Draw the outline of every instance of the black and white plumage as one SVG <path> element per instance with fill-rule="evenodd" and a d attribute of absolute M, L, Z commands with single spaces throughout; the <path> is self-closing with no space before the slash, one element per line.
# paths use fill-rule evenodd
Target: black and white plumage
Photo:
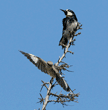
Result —
<path fill-rule="evenodd" d="M 63 28 L 62 37 L 59 42 L 59 46 L 60 45 L 63 47 L 61 48 L 65 48 L 66 44 L 67 46 L 68 41 L 70 38 L 71 37 L 74 35 L 77 30 L 77 29 L 79 26 L 79 24 L 76 16 L 74 12 L 71 10 L 70 9 L 64 10 L 61 9 L 61 11 L 63 11 L 66 16 L 66 18 L 64 18 L 62 22 L 63 24 Z"/>
<path fill-rule="evenodd" d="M 39 68 L 42 72 L 46 73 L 52 77 L 55 78 L 59 85 L 66 91 L 72 91 L 65 80 L 64 79 L 60 74 L 56 66 L 52 64 L 54 63 L 50 61 L 47 62 L 40 58 L 31 54 L 23 52 L 24 51 L 19 51 L 26 56 L 37 68 L 38 66 L 38 70 Z"/>

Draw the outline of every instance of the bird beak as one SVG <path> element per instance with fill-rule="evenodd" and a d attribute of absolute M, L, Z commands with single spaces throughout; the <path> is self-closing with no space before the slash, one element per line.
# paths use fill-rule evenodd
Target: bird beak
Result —
<path fill-rule="evenodd" d="M 62 9 L 59 9 L 65 13 L 66 11 Z"/>
<path fill-rule="evenodd" d="M 67 11 L 62 9 L 59 9 L 64 12 L 65 15 L 67 15 Z"/>

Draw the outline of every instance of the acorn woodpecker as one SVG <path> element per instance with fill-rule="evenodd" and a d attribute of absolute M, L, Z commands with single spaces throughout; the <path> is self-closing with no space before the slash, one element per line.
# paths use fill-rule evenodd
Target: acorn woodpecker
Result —
<path fill-rule="evenodd" d="M 59 42 L 59 46 L 60 45 L 63 47 L 61 48 L 65 48 L 67 44 L 69 39 L 71 38 L 69 37 L 73 37 L 75 33 L 76 32 L 78 27 L 79 27 L 79 24 L 77 18 L 75 14 L 72 10 L 68 9 L 64 10 L 60 9 L 62 11 L 63 11 L 66 16 L 66 18 L 64 18 L 62 22 L 63 24 L 63 28 L 62 37 Z"/>

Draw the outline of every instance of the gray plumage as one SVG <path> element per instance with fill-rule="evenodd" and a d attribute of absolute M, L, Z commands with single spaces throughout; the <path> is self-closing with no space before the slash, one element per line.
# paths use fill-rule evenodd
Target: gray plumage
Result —
<path fill-rule="evenodd" d="M 54 78 L 56 78 L 56 80 L 61 87 L 66 91 L 71 91 L 71 90 L 67 83 L 64 79 L 60 74 L 56 66 L 53 65 L 53 62 L 49 61 L 47 62 L 40 58 L 31 54 L 23 52 L 24 51 L 19 51 L 26 56 L 37 68 L 38 66 L 38 70 L 39 69 L 43 72 L 48 74 L 49 75 Z"/>

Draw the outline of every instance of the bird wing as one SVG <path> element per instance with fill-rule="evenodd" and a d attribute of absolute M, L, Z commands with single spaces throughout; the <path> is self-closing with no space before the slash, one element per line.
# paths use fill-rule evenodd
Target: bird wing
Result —
<path fill-rule="evenodd" d="M 64 18 L 62 22 L 63 24 L 63 30 L 66 30 L 67 26 L 67 18 Z"/>
<path fill-rule="evenodd" d="M 71 90 L 69 86 L 62 76 L 60 74 L 57 69 L 53 66 L 52 67 L 56 75 L 56 80 L 58 83 L 64 90 L 69 92 Z"/>
<path fill-rule="evenodd" d="M 47 67 L 46 69 L 47 65 L 47 62 L 40 58 L 31 54 L 23 52 L 24 51 L 19 51 L 26 56 L 37 68 L 38 66 L 38 70 L 39 68 L 42 72 L 47 73 Z"/>
<path fill-rule="evenodd" d="M 37 68 L 38 66 L 38 70 L 39 69 L 43 72 L 48 74 L 54 78 L 56 78 L 56 80 L 58 83 L 64 90 L 69 91 L 71 90 L 67 83 L 64 79 L 60 74 L 58 70 L 57 70 L 53 64 L 52 68 L 49 70 L 47 70 L 47 62 L 40 58 L 31 54 L 23 52 L 24 51 L 19 51 L 26 56 Z"/>
<path fill-rule="evenodd" d="M 71 90 L 69 86 L 62 76 L 61 75 L 57 75 L 56 78 L 57 81 L 60 86 L 66 91 L 70 91 Z"/>

